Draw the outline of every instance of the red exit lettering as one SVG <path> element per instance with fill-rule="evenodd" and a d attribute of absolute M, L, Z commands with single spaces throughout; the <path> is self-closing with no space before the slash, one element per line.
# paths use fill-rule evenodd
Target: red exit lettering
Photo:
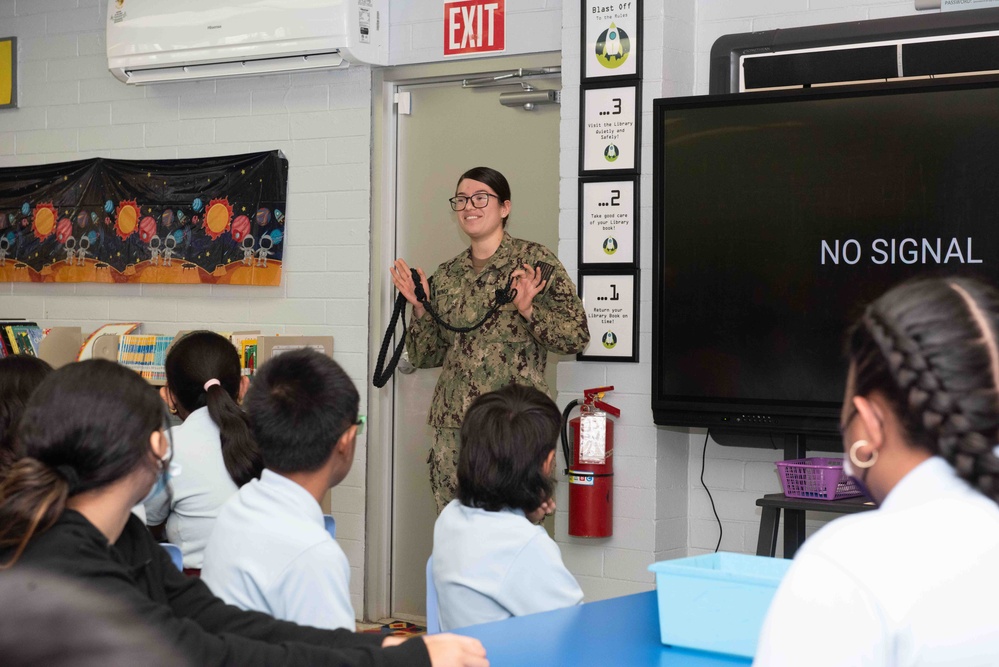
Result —
<path fill-rule="evenodd" d="M 505 0 L 463 0 L 455 2 L 445 2 L 444 7 L 444 56 L 491 52 L 505 51 Z"/>

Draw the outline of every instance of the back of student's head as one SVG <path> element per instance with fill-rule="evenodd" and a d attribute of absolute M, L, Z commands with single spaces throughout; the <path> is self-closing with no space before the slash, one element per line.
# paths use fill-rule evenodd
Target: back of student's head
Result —
<path fill-rule="evenodd" d="M 309 348 L 279 354 L 258 369 L 244 402 L 253 432 L 262 453 L 266 467 L 286 473 L 316 470 L 327 460 L 341 435 L 356 422 L 358 415 L 359 395 L 352 381 L 334 360 Z"/>
<path fill-rule="evenodd" d="M 457 474 L 458 482 L 457 497 L 462 504 L 491 511 L 509 508 L 532 512 L 553 494 L 554 480 L 543 471 L 543 464 L 555 448 L 560 426 L 560 413 L 552 400 L 542 392 L 532 387 L 511 384 L 499 390 L 479 396 L 468 409 L 461 427 Z"/>
<path fill-rule="evenodd" d="M 150 447 L 150 436 L 163 427 L 165 415 L 163 404 L 154 388 L 133 371 L 110 361 L 90 360 L 65 366 L 49 374 L 30 397 L 19 426 L 17 440 L 22 457 L 10 467 L 0 486 L 0 548 L 18 544 L 15 561 L 31 536 L 49 528 L 62 514 L 67 498 L 82 492 L 101 488 L 126 476 L 140 465 L 156 466 Z"/>
<path fill-rule="evenodd" d="M 85 583 L 30 569 L 0 572 L 0 656 L 5 667 L 175 667 L 191 664 L 165 642 L 154 627 L 147 626 L 139 615 L 124 603 L 89 587 Z"/>
<path fill-rule="evenodd" d="M 260 476 L 262 460 L 249 428 L 245 414 L 238 404 L 242 376 L 239 356 L 233 344 L 223 336 L 211 331 L 198 331 L 187 334 L 173 344 L 164 363 L 168 390 L 187 414 L 206 406 L 213 422 L 219 427 L 224 465 L 233 480 L 239 487 Z"/>
<path fill-rule="evenodd" d="M 15 461 L 18 455 L 15 449 L 14 435 L 29 397 L 46 376 L 52 371 L 52 367 L 46 362 L 36 357 L 24 355 L 14 355 L 0 359 L 0 474 Z"/>
<path fill-rule="evenodd" d="M 910 445 L 944 457 L 960 475 L 988 496 L 999 501 L 999 460 L 993 451 L 999 436 L 999 291 L 972 279 L 954 277 L 907 282 L 894 288 L 869 305 L 848 336 L 848 354 L 855 373 L 854 394 L 864 396 L 877 392 L 885 397 L 898 418 Z"/>

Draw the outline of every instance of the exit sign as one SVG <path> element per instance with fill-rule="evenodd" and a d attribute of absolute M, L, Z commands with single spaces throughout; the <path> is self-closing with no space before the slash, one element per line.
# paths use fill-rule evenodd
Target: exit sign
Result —
<path fill-rule="evenodd" d="M 505 51 L 505 0 L 462 0 L 444 3 L 444 56 L 496 52 Z"/>

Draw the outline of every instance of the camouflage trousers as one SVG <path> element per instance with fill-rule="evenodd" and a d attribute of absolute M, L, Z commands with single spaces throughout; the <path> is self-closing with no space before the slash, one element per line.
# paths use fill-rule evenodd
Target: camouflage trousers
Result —
<path fill-rule="evenodd" d="M 456 471 L 460 438 L 460 428 L 433 428 L 433 440 L 427 461 L 429 468 L 431 489 L 435 500 L 439 515 L 456 494 L 457 480 Z"/>

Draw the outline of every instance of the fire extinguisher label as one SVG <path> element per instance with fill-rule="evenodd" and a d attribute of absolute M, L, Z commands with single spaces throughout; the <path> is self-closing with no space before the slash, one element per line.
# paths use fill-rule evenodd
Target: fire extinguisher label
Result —
<path fill-rule="evenodd" d="M 599 410 L 588 410 L 580 415 L 579 453 L 578 458 L 579 463 L 588 464 L 605 464 L 607 457 L 606 446 L 607 414 Z"/>
<path fill-rule="evenodd" d="M 569 475 L 569 484 L 583 485 L 594 486 L 594 476 L 590 475 Z"/>

